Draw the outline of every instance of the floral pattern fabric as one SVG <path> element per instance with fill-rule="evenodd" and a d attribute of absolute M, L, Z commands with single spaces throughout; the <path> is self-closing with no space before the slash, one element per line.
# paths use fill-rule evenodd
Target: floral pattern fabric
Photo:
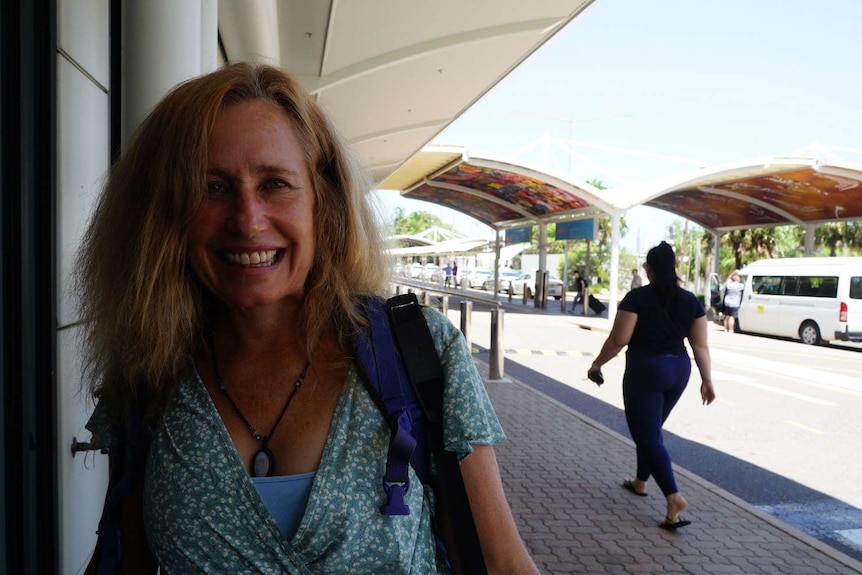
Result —
<path fill-rule="evenodd" d="M 144 494 L 145 524 L 148 540 L 163 573 L 211 573 L 367 574 L 441 573 L 430 525 L 434 495 L 422 487 L 412 468 L 406 501 L 412 512 L 407 516 L 383 516 L 378 509 L 386 501 L 382 486 L 390 429 L 353 367 L 338 402 L 305 513 L 293 539 L 282 541 L 278 526 L 261 501 L 200 378 L 196 374 L 181 381 L 169 407 L 154 432 L 147 463 Z M 471 444 L 493 444 L 505 438 L 461 333 L 439 311 L 423 310 L 442 363 L 444 375 L 444 447 L 464 458 L 472 451 Z"/>

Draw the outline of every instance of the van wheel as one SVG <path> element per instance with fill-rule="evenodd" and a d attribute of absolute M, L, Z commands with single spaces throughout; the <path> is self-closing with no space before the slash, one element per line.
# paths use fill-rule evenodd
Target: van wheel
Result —
<path fill-rule="evenodd" d="M 799 330 L 799 335 L 802 342 L 808 345 L 816 345 L 821 343 L 821 334 L 819 328 L 815 322 L 809 320 L 802 323 Z"/>
<path fill-rule="evenodd" d="M 524 289 L 525 291 L 525 295 L 526 299 L 532 299 L 532 292 L 530 288 L 529 287 L 525 287 Z"/>

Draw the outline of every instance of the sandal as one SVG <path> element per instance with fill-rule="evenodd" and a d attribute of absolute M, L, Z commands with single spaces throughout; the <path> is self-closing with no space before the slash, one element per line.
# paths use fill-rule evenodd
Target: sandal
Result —
<path fill-rule="evenodd" d="M 646 497 L 648 494 L 645 492 L 640 492 L 635 489 L 634 482 L 630 479 L 625 479 L 622 485 L 625 489 L 636 495 L 640 497 Z"/>
<path fill-rule="evenodd" d="M 676 521 L 671 520 L 667 516 L 664 521 L 658 525 L 659 527 L 665 530 L 670 531 L 675 531 L 680 528 L 690 525 L 691 521 L 684 520 L 678 517 Z"/>

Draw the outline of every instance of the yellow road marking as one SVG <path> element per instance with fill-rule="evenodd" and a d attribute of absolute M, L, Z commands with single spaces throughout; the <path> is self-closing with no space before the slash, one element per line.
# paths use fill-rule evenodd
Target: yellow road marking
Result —
<path fill-rule="evenodd" d="M 807 426 L 794 421 L 786 420 L 785 423 L 803 430 L 816 434 L 821 435 L 825 435 L 825 432 L 818 429 Z"/>

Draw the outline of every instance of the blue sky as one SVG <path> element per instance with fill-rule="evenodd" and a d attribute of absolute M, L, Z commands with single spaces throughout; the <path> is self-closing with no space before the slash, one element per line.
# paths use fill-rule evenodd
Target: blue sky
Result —
<path fill-rule="evenodd" d="M 482 152 L 509 157 L 546 136 L 573 141 L 612 148 L 617 151 L 604 151 L 578 145 L 570 164 L 574 179 L 600 179 L 608 186 L 689 170 L 693 165 L 680 161 L 658 160 L 619 151 L 633 150 L 711 165 L 794 151 L 814 143 L 862 149 L 862 81 L 858 72 L 862 46 L 857 27 L 862 20 L 862 2 L 855 0 L 726 0 L 719 2 L 683 0 L 598 0 L 433 140 L 437 143 L 465 145 L 474 153 Z M 678 218 L 652 208 L 638 208 L 628 211 L 629 233 L 622 246 L 645 250 L 665 237 L 667 226 Z M 387 192 L 381 195 L 386 209 L 427 210 L 469 235 L 490 236 L 490 229 L 462 215 L 426 202 L 408 201 Z M 565 171 L 570 163 L 561 149 L 549 155 L 540 146 L 516 156 L 533 165 L 549 165 Z M 862 153 L 841 151 L 840 155 L 851 161 L 862 161 Z"/>

